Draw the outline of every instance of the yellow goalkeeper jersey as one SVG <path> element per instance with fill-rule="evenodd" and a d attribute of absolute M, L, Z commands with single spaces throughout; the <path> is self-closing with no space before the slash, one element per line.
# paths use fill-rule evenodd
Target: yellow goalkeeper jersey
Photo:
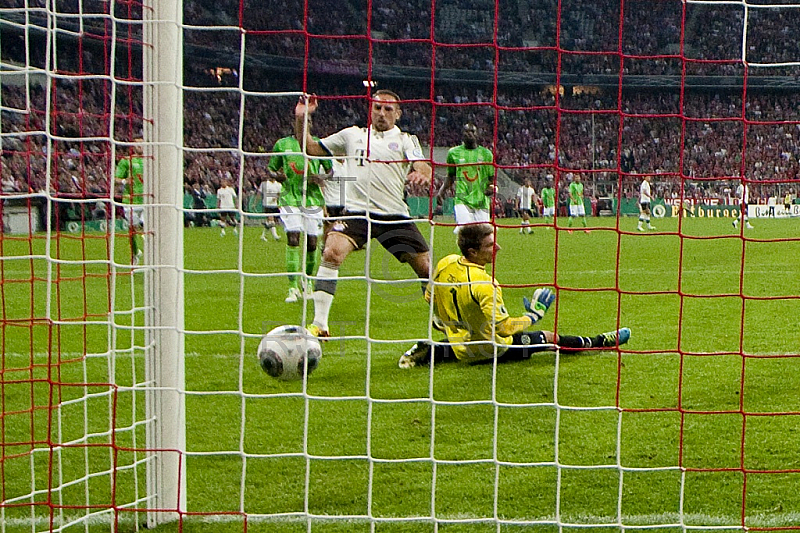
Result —
<path fill-rule="evenodd" d="M 449 255 L 439 261 L 432 279 L 427 288 L 425 296 L 429 303 L 433 294 L 434 313 L 444 324 L 447 337 L 457 358 L 463 361 L 474 361 L 496 357 L 492 340 L 498 344 L 496 356 L 501 355 L 513 341 L 512 336 L 501 336 L 497 334 L 499 325 L 510 318 L 504 304 L 501 287 L 497 285 L 493 277 L 487 273 L 485 267 L 470 262 L 460 255 Z"/>

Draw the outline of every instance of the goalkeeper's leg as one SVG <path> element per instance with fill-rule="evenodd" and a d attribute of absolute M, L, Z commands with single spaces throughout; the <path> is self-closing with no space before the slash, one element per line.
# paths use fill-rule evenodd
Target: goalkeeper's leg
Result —
<path fill-rule="evenodd" d="M 428 366 L 430 363 L 432 357 L 435 365 L 447 361 L 455 361 L 457 359 L 449 344 L 433 344 L 428 341 L 418 341 L 401 356 L 398 362 L 399 367 L 405 369 L 412 368 L 416 366 Z M 446 338 L 440 342 L 447 343 Z"/>
<path fill-rule="evenodd" d="M 499 357 L 497 361 L 516 361 L 528 359 L 535 353 L 554 349 L 556 346 L 565 351 L 577 351 L 595 348 L 607 348 L 625 344 L 630 338 L 631 333 L 629 328 L 622 328 L 618 330 L 597 335 L 593 337 L 583 336 L 558 335 L 550 331 L 534 331 L 515 334 L 513 338 L 513 343 L 503 355 Z"/>
<path fill-rule="evenodd" d="M 571 351 L 576 351 L 584 349 L 613 347 L 627 343 L 631 336 L 631 332 L 629 328 L 625 327 L 615 331 L 600 334 L 593 337 L 557 335 L 555 339 L 556 344 L 563 349 Z"/>

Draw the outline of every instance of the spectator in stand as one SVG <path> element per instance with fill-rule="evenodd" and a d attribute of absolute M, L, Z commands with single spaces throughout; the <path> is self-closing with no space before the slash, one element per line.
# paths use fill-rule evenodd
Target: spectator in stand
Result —
<path fill-rule="evenodd" d="M 515 216 L 516 212 L 516 197 L 510 197 L 505 200 L 504 205 L 504 214 L 505 218 L 510 218 Z"/>

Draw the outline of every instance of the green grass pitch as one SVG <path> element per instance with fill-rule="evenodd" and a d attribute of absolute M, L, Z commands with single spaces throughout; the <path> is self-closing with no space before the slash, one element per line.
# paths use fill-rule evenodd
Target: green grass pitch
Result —
<path fill-rule="evenodd" d="M 538 227 L 528 236 L 511 227 L 498 229 L 499 254 L 494 270 L 511 314 L 522 314 L 521 298 L 538 286 L 558 287 L 558 300 L 540 326 L 563 333 L 591 335 L 628 325 L 633 333 L 630 343 L 617 350 L 555 356 L 547 352 L 522 363 L 471 366 L 452 364 L 403 371 L 396 361 L 414 338 L 429 338 L 428 309 L 409 267 L 399 264 L 380 247 L 352 254 L 344 264 L 332 313 L 332 333 L 344 339 L 325 342 L 322 363 L 306 383 L 274 381 L 260 370 L 254 353 L 261 334 L 280 324 L 301 324 L 313 316 L 313 305 L 285 304 L 285 240 L 262 242 L 259 227 L 247 227 L 242 237 L 209 228 L 186 229 L 184 240 L 188 511 L 181 529 L 193 532 L 428 532 L 605 531 L 627 526 L 651 526 L 650 531 L 682 531 L 685 526 L 731 531 L 747 527 L 799 527 L 800 345 L 796 318 L 800 315 L 800 220 L 754 220 L 754 230 L 733 230 L 729 219 L 658 219 L 656 232 L 638 233 L 635 219 L 606 219 L 590 219 L 591 233 Z M 126 239 L 117 237 L 112 244 L 120 275 L 108 277 L 108 241 L 95 233 L 84 239 L 66 235 L 50 240 L 2 239 L 2 461 L 4 531 L 47 530 L 49 522 L 85 516 L 87 495 L 92 505 L 120 507 L 120 530 L 131 530 L 143 517 L 132 508 L 144 508 L 144 476 L 127 467 L 115 475 L 108 468 L 143 460 L 144 434 L 144 395 L 131 386 L 144 380 L 143 275 L 128 275 Z M 457 250 L 451 227 L 437 226 L 433 232 L 433 262 Z M 108 531 L 109 514 L 88 520 L 90 531 Z M 109 435 L 110 417 L 128 430 Z M 64 531 L 85 530 L 78 522 Z"/>

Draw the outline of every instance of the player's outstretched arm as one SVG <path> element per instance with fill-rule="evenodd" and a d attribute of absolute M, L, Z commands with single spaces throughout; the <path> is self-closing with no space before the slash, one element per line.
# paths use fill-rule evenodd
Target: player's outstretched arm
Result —
<path fill-rule="evenodd" d="M 295 107 L 295 137 L 303 144 L 305 144 L 307 155 L 322 156 L 329 155 L 319 142 L 312 137 L 309 124 L 307 128 L 306 114 L 310 115 L 314 113 L 318 106 L 316 95 L 302 95 Z"/>
<path fill-rule="evenodd" d="M 517 317 L 510 317 L 503 321 L 497 324 L 497 334 L 503 337 L 508 337 L 528 329 L 541 319 L 555 300 L 555 294 L 549 289 L 537 289 L 534 293 L 532 301 L 527 298 L 523 298 L 523 304 L 527 312 L 521 316 Z"/>

